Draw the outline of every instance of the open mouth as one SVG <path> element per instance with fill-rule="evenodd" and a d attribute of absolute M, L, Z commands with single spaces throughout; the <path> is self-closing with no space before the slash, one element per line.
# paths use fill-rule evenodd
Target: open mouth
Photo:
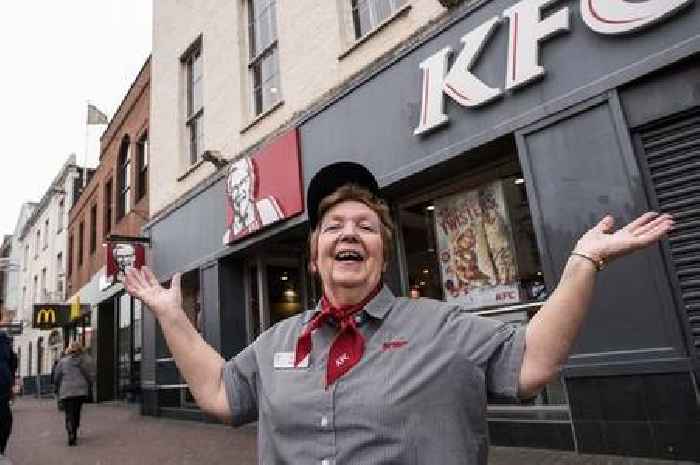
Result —
<path fill-rule="evenodd" d="M 341 250 L 336 253 L 334 257 L 335 261 L 348 262 L 360 262 L 364 260 L 363 256 L 360 252 L 352 250 Z"/>

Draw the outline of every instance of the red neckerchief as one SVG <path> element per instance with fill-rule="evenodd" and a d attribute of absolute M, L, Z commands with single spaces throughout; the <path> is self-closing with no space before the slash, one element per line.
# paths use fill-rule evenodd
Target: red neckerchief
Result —
<path fill-rule="evenodd" d="M 295 367 L 299 365 L 310 353 L 312 349 L 312 332 L 322 326 L 331 316 L 337 321 L 340 329 L 329 350 L 326 375 L 326 387 L 332 385 L 335 381 L 346 373 L 356 364 L 360 361 L 364 351 L 364 337 L 357 329 L 354 315 L 363 309 L 368 302 L 378 294 L 382 287 L 380 283 L 363 301 L 357 304 L 338 307 L 333 307 L 324 294 L 321 303 L 321 311 L 314 316 L 298 339 L 295 356 Z"/>

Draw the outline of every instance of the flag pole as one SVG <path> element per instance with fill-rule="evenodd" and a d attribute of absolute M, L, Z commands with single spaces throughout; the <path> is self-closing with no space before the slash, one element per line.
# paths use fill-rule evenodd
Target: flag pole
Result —
<path fill-rule="evenodd" d="M 89 126 L 88 121 L 89 117 L 90 105 L 90 101 L 86 99 L 86 111 L 87 111 L 85 119 L 85 135 L 84 154 L 83 167 L 82 186 L 81 190 L 85 188 L 86 183 L 87 171 L 87 150 L 88 152 Z"/>

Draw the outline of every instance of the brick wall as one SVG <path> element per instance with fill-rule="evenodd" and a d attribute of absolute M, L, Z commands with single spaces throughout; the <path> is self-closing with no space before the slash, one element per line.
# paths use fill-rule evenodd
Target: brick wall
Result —
<path fill-rule="evenodd" d="M 104 267 L 106 262 L 103 243 L 107 234 L 139 236 L 143 225 L 149 218 L 149 195 L 151 187 L 149 182 L 145 196 L 137 200 L 138 178 L 138 144 L 141 138 L 148 134 L 150 105 L 150 82 L 151 70 L 149 58 L 144 65 L 101 138 L 100 162 L 94 174 L 70 212 L 69 217 L 68 252 L 71 271 L 67 281 L 67 296 L 73 296 Z M 118 164 L 120 150 L 126 149 L 127 143 L 130 149 L 130 210 L 122 218 L 118 218 Z M 111 210 L 110 229 L 105 230 L 106 212 L 105 186 L 110 178 L 112 181 Z M 90 251 L 91 213 L 94 205 L 96 209 L 96 246 L 94 252 Z M 82 266 L 78 262 L 79 244 L 79 224 L 84 223 L 83 258 Z M 151 168 L 149 159 L 148 173 L 150 178 Z M 73 247 L 69 246 L 72 237 Z"/>

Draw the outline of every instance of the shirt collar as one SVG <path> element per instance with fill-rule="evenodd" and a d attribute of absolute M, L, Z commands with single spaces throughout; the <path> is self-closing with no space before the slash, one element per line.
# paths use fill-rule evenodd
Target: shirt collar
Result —
<path fill-rule="evenodd" d="M 364 309 L 364 312 L 377 319 L 383 319 L 393 306 L 394 302 L 396 298 L 388 287 L 384 285 L 377 295 L 371 300 L 367 304 Z M 316 305 L 315 309 L 306 311 L 302 318 L 303 325 L 307 323 L 321 310 L 320 300 Z"/>

